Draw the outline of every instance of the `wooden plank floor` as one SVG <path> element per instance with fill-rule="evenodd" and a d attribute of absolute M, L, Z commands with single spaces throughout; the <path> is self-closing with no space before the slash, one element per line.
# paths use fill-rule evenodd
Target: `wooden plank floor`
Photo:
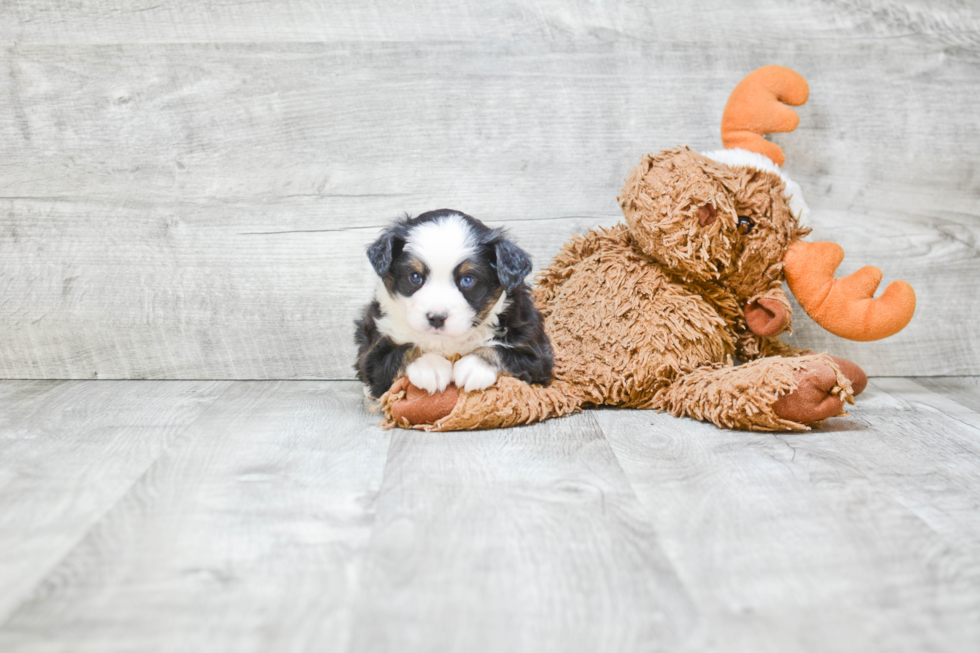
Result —
<path fill-rule="evenodd" d="M 946 378 L 875 378 L 849 417 L 832 420 L 819 431 L 800 434 L 737 433 L 649 412 L 600 410 L 520 429 L 476 433 L 432 434 L 380 430 L 355 383 L 320 381 L 0 381 L 0 652 L 40 651 L 529 651 L 836 651 L 976 651 L 980 636 L 980 384 L 976 377 Z"/>

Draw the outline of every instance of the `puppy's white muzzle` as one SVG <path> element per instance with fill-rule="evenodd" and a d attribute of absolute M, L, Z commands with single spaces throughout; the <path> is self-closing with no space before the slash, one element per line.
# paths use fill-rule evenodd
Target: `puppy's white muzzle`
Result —
<path fill-rule="evenodd" d="M 428 283 L 406 300 L 406 316 L 409 326 L 421 334 L 442 336 L 457 338 L 463 336 L 472 328 L 476 314 L 458 289 L 453 285 L 433 281 Z"/>

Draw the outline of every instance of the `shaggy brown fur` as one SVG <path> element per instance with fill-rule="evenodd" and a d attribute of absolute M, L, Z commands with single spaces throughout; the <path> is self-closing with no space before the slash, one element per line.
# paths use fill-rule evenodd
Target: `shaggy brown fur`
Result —
<path fill-rule="evenodd" d="M 853 402 L 852 382 L 864 376 L 856 365 L 825 355 L 816 355 L 784 345 L 774 336 L 756 334 L 748 324 L 768 324 L 763 331 L 777 333 L 790 327 L 791 307 L 782 289 L 784 253 L 791 242 L 806 235 L 788 208 L 782 179 L 774 173 L 719 164 L 683 146 L 645 157 L 629 176 L 619 198 L 627 223 L 572 238 L 538 278 L 535 297 L 555 352 L 555 381 L 548 387 L 534 386 L 503 376 L 494 387 L 475 393 L 460 392 L 450 412 L 439 419 L 415 419 L 407 403 L 405 384 L 398 385 L 381 400 L 388 424 L 432 430 L 458 430 L 499 427 L 528 423 L 599 405 L 656 409 L 711 422 L 721 427 L 757 430 L 799 430 L 842 412 L 846 402 Z M 746 321 L 748 311 L 768 319 Z M 750 362 L 735 367 L 734 358 Z M 429 399 L 414 397 L 423 407 Z"/>

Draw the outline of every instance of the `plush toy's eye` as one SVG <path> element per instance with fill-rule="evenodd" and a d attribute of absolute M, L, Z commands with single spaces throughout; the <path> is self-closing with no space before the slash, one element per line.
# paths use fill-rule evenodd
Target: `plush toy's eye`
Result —
<path fill-rule="evenodd" d="M 470 275 L 463 275 L 459 281 L 459 285 L 463 288 L 469 288 L 473 286 L 475 282 L 475 278 Z"/>
<path fill-rule="evenodd" d="M 409 274 L 409 279 L 412 284 L 418 285 L 422 283 L 423 279 L 422 275 L 417 272 L 413 272 Z"/>
<path fill-rule="evenodd" d="M 743 236 L 751 232 L 755 225 L 754 221 L 749 218 L 745 216 L 739 216 L 738 221 L 738 230 Z"/>

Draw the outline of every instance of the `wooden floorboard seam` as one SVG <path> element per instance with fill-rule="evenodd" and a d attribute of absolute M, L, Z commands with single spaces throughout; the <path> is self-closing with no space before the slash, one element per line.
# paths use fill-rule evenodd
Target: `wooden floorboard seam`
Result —
<path fill-rule="evenodd" d="M 87 528 L 79 533 L 74 544 L 63 553 L 57 560 L 50 564 L 43 575 L 39 575 L 37 583 L 0 617 L 0 633 L 4 629 L 17 612 L 32 600 L 38 588 L 42 587 L 51 575 L 65 563 L 75 552 L 79 544 L 85 541 L 93 531 L 99 528 L 120 503 L 124 501 L 136 487 L 140 485 L 160 459 L 165 456 L 177 446 L 185 434 L 203 417 L 214 407 L 218 400 L 232 390 L 234 383 L 230 383 L 227 388 L 218 393 L 206 408 L 196 417 L 192 420 L 148 463 L 144 469 L 117 498 L 115 502 L 106 506 L 100 515 L 89 524 Z M 74 383 L 85 383 L 85 381 L 74 381 Z"/>

